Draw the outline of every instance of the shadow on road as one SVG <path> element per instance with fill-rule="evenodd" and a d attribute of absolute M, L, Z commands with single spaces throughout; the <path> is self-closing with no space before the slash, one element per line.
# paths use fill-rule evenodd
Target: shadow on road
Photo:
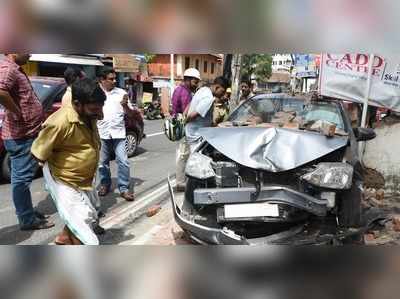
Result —
<path fill-rule="evenodd" d="M 57 213 L 57 210 L 55 205 L 50 195 L 47 195 L 46 199 L 39 202 L 37 206 L 37 210 L 42 213 L 46 215 L 53 215 Z"/>
<path fill-rule="evenodd" d="M 129 235 L 125 235 L 125 229 L 123 228 L 111 228 L 106 230 L 106 232 L 103 236 L 99 236 L 100 244 L 103 245 L 115 245 L 121 243 L 125 241 L 131 240 L 135 238 L 135 235 L 131 234 Z"/>
<path fill-rule="evenodd" d="M 0 229 L 0 245 L 13 245 L 18 244 L 28 239 L 32 236 L 33 232 L 34 231 L 20 231 L 19 229 L 19 225 L 12 225 L 14 226 L 5 227 Z"/>
<path fill-rule="evenodd" d="M 120 198 L 119 192 L 115 191 L 118 193 L 110 192 L 107 196 L 100 198 L 101 204 L 101 211 L 105 213 L 117 204 L 117 198 Z M 135 188 L 143 184 L 145 181 L 139 178 L 131 178 L 131 185 L 134 183 Z M 117 178 L 112 178 L 112 183 L 111 190 L 114 190 L 118 185 Z"/>
<path fill-rule="evenodd" d="M 133 158 L 138 156 L 147 152 L 147 150 L 141 147 L 138 147 L 136 154 L 133 156 Z"/>

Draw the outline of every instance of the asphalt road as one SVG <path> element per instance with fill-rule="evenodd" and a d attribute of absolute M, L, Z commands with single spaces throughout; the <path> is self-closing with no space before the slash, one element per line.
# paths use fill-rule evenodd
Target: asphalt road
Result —
<path fill-rule="evenodd" d="M 175 144 L 167 140 L 161 131 L 162 123 L 161 119 L 152 121 L 145 121 L 145 132 L 148 136 L 141 144 L 137 155 L 131 159 L 132 164 L 131 171 L 132 180 L 135 184 L 135 192 L 138 197 L 142 194 L 163 183 L 169 173 L 173 174 L 175 171 L 175 154 L 176 148 Z M 51 215 L 51 220 L 56 223 L 56 227 L 52 229 L 32 232 L 23 232 L 19 231 L 13 205 L 11 199 L 11 188 L 9 184 L 0 184 L 0 245 L 14 244 L 29 245 L 47 244 L 53 241 L 56 235 L 64 225 L 58 215 L 52 200 L 44 189 L 44 182 L 43 178 L 38 178 L 33 183 L 31 189 L 33 197 L 33 201 L 38 210 L 47 214 Z M 122 207 L 127 204 L 124 200 L 119 197 L 117 189 L 115 192 L 102 199 L 102 209 L 108 217 L 113 214 L 113 211 Z M 114 161 L 111 166 L 113 180 L 115 183 L 116 173 L 116 166 Z M 123 236 L 125 233 L 122 228 L 120 231 L 114 231 L 111 233 Z M 121 237 L 115 236 L 110 239 L 121 239 Z"/>

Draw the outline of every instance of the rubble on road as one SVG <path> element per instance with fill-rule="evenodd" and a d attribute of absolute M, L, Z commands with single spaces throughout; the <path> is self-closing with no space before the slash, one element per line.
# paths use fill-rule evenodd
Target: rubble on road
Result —
<path fill-rule="evenodd" d="M 328 137 L 332 137 L 335 135 L 336 129 L 336 124 L 328 122 L 329 121 L 319 120 L 310 124 L 309 126 L 307 123 L 305 127 L 307 130 L 319 132 L 324 135 Z"/>
<path fill-rule="evenodd" d="M 379 189 L 378 191 L 377 189 L 375 196 L 378 201 L 383 201 L 384 199 L 384 195 L 385 193 L 383 189 Z"/>
<path fill-rule="evenodd" d="M 375 226 L 367 231 L 364 236 L 365 245 L 386 245 L 393 244 L 400 245 L 400 214 L 397 214 L 400 207 L 400 199 L 395 197 L 385 196 L 385 191 L 381 188 L 378 189 L 365 187 L 364 196 L 362 204 L 364 210 L 374 209 L 386 215 L 385 219 L 377 222 Z"/>
<path fill-rule="evenodd" d="M 384 188 L 385 184 L 385 180 L 382 174 L 374 169 L 370 168 L 365 168 L 364 173 L 364 185 L 368 188 L 372 188 L 377 190 L 380 189 Z"/>
<path fill-rule="evenodd" d="M 392 221 L 393 226 L 393 230 L 397 232 L 400 232 L 400 215 L 395 215 L 397 216 L 393 216 Z"/>
<path fill-rule="evenodd" d="M 161 209 L 161 206 L 160 205 L 157 205 L 153 206 L 149 208 L 148 207 L 147 214 L 146 212 L 147 217 L 152 217 L 159 213 Z"/>

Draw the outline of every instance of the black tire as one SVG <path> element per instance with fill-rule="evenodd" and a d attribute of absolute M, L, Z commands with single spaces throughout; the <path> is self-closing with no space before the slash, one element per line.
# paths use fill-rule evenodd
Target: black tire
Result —
<path fill-rule="evenodd" d="M 8 153 L 6 152 L 3 159 L 1 163 L 1 175 L 3 179 L 7 182 L 10 182 L 11 180 L 11 166 L 10 157 Z"/>
<path fill-rule="evenodd" d="M 154 120 L 155 118 L 154 114 L 154 110 L 150 105 L 145 111 L 145 115 L 148 120 Z"/>
<path fill-rule="evenodd" d="M 149 112 L 146 114 L 146 118 L 149 120 L 154 120 L 155 118 L 154 114 L 152 113 L 154 112 Z"/>
<path fill-rule="evenodd" d="M 344 193 L 340 196 L 339 207 L 339 221 L 340 225 L 346 228 L 353 227 L 360 227 L 361 223 L 361 203 L 362 193 L 357 183 L 353 183 L 352 188 Z"/>
<path fill-rule="evenodd" d="M 8 153 L 6 153 L 1 163 L 1 177 L 5 182 L 10 183 L 11 181 L 11 163 L 10 158 Z M 36 169 L 34 178 L 38 178 L 42 176 L 42 171 L 41 167 L 37 164 L 36 165 Z"/>
<path fill-rule="evenodd" d="M 132 157 L 136 154 L 138 146 L 138 138 L 136 133 L 134 132 L 128 132 L 126 138 L 126 148 L 127 154 L 129 158 Z"/>

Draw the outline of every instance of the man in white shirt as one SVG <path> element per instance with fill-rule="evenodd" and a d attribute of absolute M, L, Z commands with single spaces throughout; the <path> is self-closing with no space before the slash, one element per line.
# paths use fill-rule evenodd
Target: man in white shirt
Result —
<path fill-rule="evenodd" d="M 198 133 L 199 129 L 212 126 L 213 106 L 215 97 L 219 99 L 223 97 L 229 85 L 228 80 L 223 77 L 217 77 L 214 81 L 211 87 L 202 87 L 196 92 L 189 106 L 185 112 L 187 123 L 185 127 L 185 141 L 182 147 L 181 154 L 179 157 L 181 165 L 186 165 L 187 160 L 202 136 Z M 178 182 L 176 188 L 178 192 L 185 190 L 184 182 Z M 181 167 L 176 170 L 177 172 L 176 177 L 184 177 L 184 173 L 178 173 L 180 171 L 184 171 L 185 167 Z"/>
<path fill-rule="evenodd" d="M 224 96 L 229 83 L 228 80 L 223 77 L 217 77 L 214 81 L 211 87 L 203 87 L 198 90 L 194 96 L 191 103 L 187 113 L 187 124 L 185 128 L 186 137 L 186 141 L 191 145 L 196 144 L 199 140 L 201 136 L 198 132 L 199 128 L 210 127 L 212 126 L 213 107 L 215 97 L 219 99 Z"/>
<path fill-rule="evenodd" d="M 134 193 L 130 191 L 130 164 L 125 147 L 126 141 L 126 131 L 124 118 L 126 113 L 129 115 L 133 113 L 132 107 L 129 107 L 128 94 L 122 89 L 115 87 L 116 77 L 115 71 L 109 67 L 105 67 L 100 74 L 100 84 L 107 97 L 103 110 L 104 115 L 104 119 L 98 122 L 98 127 L 101 140 L 100 167 L 99 165 L 100 185 L 99 196 L 105 196 L 110 192 L 111 186 L 111 181 L 110 164 L 111 158 L 115 155 L 116 161 L 118 165 L 118 186 L 121 197 L 128 201 L 134 201 Z"/>

